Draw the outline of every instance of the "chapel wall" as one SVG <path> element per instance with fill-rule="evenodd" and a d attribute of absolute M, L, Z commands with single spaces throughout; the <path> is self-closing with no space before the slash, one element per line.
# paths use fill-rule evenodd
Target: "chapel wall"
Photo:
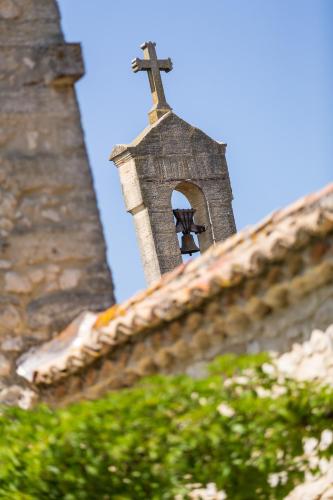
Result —
<path fill-rule="evenodd" d="M 245 278 L 239 285 L 225 289 L 196 308 L 194 299 L 186 313 L 157 327 L 148 328 L 132 338 L 120 333 L 118 342 L 109 354 L 86 366 L 81 371 L 51 385 L 39 385 L 42 399 L 52 404 L 63 404 L 83 398 L 97 398 L 109 390 L 131 386 L 142 377 L 156 373 L 177 374 L 186 372 L 193 376 L 203 376 L 208 363 L 218 355 L 228 353 L 242 354 L 273 350 L 282 353 L 290 350 L 294 343 L 307 341 L 314 329 L 324 330 L 333 323 L 333 233 L 319 239 L 315 238 L 304 247 L 291 251 L 280 261 L 272 262 L 255 278 Z M 153 313 L 158 316 L 159 312 L 157 305 Z"/>

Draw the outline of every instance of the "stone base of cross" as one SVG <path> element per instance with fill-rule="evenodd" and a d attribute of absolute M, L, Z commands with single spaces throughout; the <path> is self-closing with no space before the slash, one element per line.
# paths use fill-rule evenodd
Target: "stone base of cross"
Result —
<path fill-rule="evenodd" d="M 158 108 L 160 109 L 153 108 L 148 112 L 149 122 L 150 124 L 154 124 L 157 121 L 163 116 L 171 110 L 171 108 Z"/>

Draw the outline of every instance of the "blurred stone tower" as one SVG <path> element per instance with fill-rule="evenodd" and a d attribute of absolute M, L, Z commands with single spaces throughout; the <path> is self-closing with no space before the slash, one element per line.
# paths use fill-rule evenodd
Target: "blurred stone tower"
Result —
<path fill-rule="evenodd" d="M 105 246 L 87 156 L 74 87 L 74 83 L 83 75 L 84 71 L 79 44 L 65 44 L 60 26 L 59 13 L 55 0 L 0 0 L 0 251 L 0 380 L 0 384 L 13 373 L 13 362 L 21 351 L 52 336 L 84 309 L 98 310 L 106 308 L 114 302 L 111 276 L 106 261 Z"/>
<path fill-rule="evenodd" d="M 170 59 L 157 59 L 154 42 L 147 42 L 141 47 L 144 52 L 144 59 L 134 59 L 131 66 L 135 72 L 144 70 L 148 72 L 153 101 L 153 107 L 149 113 L 150 124 L 130 145 L 115 145 L 110 158 L 118 167 L 127 210 L 133 215 L 147 283 L 151 283 L 167 272 L 173 269 L 182 262 L 181 253 L 176 234 L 175 222 L 171 205 L 171 197 L 174 190 L 183 193 L 195 211 L 194 225 L 205 226 L 205 231 L 197 235 L 201 253 L 215 243 L 225 239 L 236 231 L 232 207 L 232 193 L 225 155 L 226 145 L 215 141 L 198 129 L 190 125 L 173 113 L 165 98 L 160 71 L 170 71 L 173 67 Z"/>

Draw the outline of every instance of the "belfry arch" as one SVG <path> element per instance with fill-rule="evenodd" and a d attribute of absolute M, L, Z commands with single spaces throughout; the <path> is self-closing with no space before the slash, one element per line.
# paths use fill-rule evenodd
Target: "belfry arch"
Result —
<path fill-rule="evenodd" d="M 197 235 L 200 249 L 200 253 L 202 253 L 206 250 L 213 244 L 214 240 L 208 205 L 204 192 L 198 185 L 193 182 L 187 180 L 179 182 L 174 188 L 174 191 L 182 193 L 188 201 L 191 207 L 195 210 L 194 219 L 195 224 L 200 225 L 205 227 L 205 231 Z"/>

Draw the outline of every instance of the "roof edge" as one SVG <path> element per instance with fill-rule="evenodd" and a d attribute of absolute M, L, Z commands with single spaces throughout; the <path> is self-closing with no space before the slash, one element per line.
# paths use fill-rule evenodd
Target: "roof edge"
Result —
<path fill-rule="evenodd" d="M 154 329 L 162 323 L 172 321 L 181 315 L 191 310 L 208 297 L 238 284 L 240 279 L 261 274 L 261 261 L 273 261 L 284 252 L 298 245 L 303 233 L 320 236 L 333 232 L 333 182 L 320 191 L 306 196 L 286 208 L 273 213 L 257 225 L 245 229 L 210 249 L 197 259 L 181 265 L 163 277 L 148 289 L 137 294 L 120 305 L 116 305 L 94 317 L 89 313 L 52 340 L 43 344 L 31 355 L 27 353 L 18 365 L 17 373 L 36 384 L 51 384 L 70 375 L 122 343 L 130 337 L 148 329 Z M 64 341 L 63 347 L 59 349 L 59 342 Z M 192 296 L 197 298 L 192 304 Z"/>

